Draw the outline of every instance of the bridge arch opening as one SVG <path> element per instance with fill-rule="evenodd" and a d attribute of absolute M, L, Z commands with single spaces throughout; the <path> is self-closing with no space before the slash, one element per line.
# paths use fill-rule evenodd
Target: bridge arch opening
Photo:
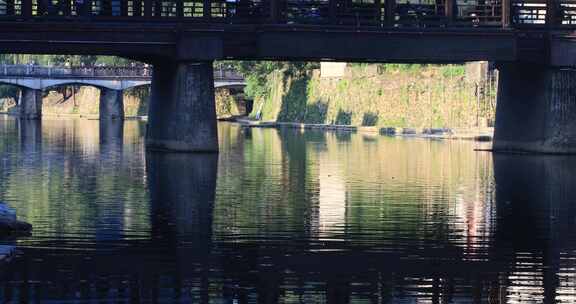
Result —
<path fill-rule="evenodd" d="M 7 81 L 0 80 L 0 87 L 12 87 L 12 88 L 20 90 L 25 89 L 36 89 L 35 87 L 26 85 L 25 84 L 15 83 L 14 83 Z M 1 95 L 0 97 L 1 99 Z"/>

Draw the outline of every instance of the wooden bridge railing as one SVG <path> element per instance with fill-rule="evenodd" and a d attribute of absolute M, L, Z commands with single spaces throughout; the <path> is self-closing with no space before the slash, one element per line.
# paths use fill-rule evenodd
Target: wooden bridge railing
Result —
<path fill-rule="evenodd" d="M 532 26 L 563 27 L 576 26 L 576 0 L 0 0 L 0 19 L 19 21 L 34 19 L 84 21 L 112 20 L 123 21 L 155 21 L 248 24 L 323 25 L 384 28 L 407 27 L 437 27 L 524 26 Z"/>
<path fill-rule="evenodd" d="M 4 76 L 9 77 L 31 77 L 58 78 L 67 77 L 90 78 L 142 78 L 147 79 L 152 76 L 152 69 L 149 67 L 100 67 L 96 66 L 86 67 L 69 67 L 49 66 L 27 65 L 0 65 L 0 77 Z M 233 69 L 227 69 L 221 68 L 214 71 L 214 80 L 243 81 L 243 76 Z"/>

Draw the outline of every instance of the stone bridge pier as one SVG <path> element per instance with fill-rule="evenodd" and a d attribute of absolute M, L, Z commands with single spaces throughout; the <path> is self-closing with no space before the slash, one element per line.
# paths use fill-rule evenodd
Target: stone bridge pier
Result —
<path fill-rule="evenodd" d="M 123 90 L 116 90 L 105 88 L 100 88 L 99 112 L 100 120 L 124 120 L 124 109 L 123 94 Z"/>
<path fill-rule="evenodd" d="M 99 111 L 101 120 L 124 120 L 123 90 L 117 90 L 105 88 L 100 88 Z M 21 119 L 34 120 L 41 119 L 42 115 L 42 108 L 43 90 L 28 88 L 22 88 L 20 102 L 20 110 L 19 114 Z"/>
<path fill-rule="evenodd" d="M 41 119 L 42 113 L 42 104 L 43 92 L 42 90 L 27 88 L 22 88 L 20 100 L 19 105 L 19 114 L 21 119 L 36 120 Z"/>
<path fill-rule="evenodd" d="M 563 154 L 576 153 L 576 70 L 548 66 L 523 63 L 498 63 L 499 77 L 495 129 L 493 145 L 494 151 L 526 152 Z"/>
<path fill-rule="evenodd" d="M 218 152 L 218 144 L 217 127 L 214 92 L 214 78 L 212 62 L 184 62 L 168 61 L 154 63 L 154 68 L 152 80 L 152 88 L 146 137 L 146 144 L 148 149 L 185 152 Z"/>

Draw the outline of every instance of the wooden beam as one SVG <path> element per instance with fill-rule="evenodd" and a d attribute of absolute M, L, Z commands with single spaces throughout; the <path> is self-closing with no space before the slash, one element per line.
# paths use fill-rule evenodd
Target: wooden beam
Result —
<path fill-rule="evenodd" d="M 385 0 L 385 22 L 387 26 L 394 26 L 396 22 L 395 18 L 396 8 L 396 1 L 394 0 Z"/>
<path fill-rule="evenodd" d="M 559 24 L 561 24 L 561 20 L 559 20 L 560 17 L 557 10 L 558 10 L 558 4 L 556 0 L 546 0 L 546 26 L 549 27 L 554 27 Z"/>
<path fill-rule="evenodd" d="M 142 8 L 142 0 L 137 0 L 133 1 L 133 16 L 139 16 L 137 17 L 143 16 Z"/>
<path fill-rule="evenodd" d="M 144 16 L 148 18 L 152 17 L 152 11 L 153 1 L 151 0 L 144 0 Z"/>
<path fill-rule="evenodd" d="M 273 25 L 274 24 L 278 23 L 278 8 L 279 10 L 278 4 L 279 0 L 270 0 L 270 21 Z"/>
<path fill-rule="evenodd" d="M 62 0 L 63 2 L 61 6 L 63 15 L 66 16 L 71 16 L 72 1 L 70 0 Z"/>
<path fill-rule="evenodd" d="M 211 0 L 203 0 L 203 17 L 208 20 L 211 19 Z"/>
<path fill-rule="evenodd" d="M 375 16 L 376 22 L 378 27 L 382 26 L 382 4 L 381 0 L 376 0 L 374 1 L 375 11 Z"/>
<path fill-rule="evenodd" d="M 456 17 L 454 13 L 455 7 L 455 1 L 457 0 L 444 0 L 445 8 L 445 15 L 447 19 L 448 23 L 452 23 L 455 19 L 457 16 Z"/>
<path fill-rule="evenodd" d="M 332 24 L 337 24 L 337 5 L 336 1 L 339 1 L 337 0 L 329 0 L 329 23 Z"/>
<path fill-rule="evenodd" d="M 15 13 L 14 0 L 6 0 L 5 3 L 5 14 L 9 16 L 13 16 Z"/>
<path fill-rule="evenodd" d="M 177 17 L 181 18 L 184 17 L 184 10 L 183 1 L 177 1 L 176 4 L 176 11 Z"/>
<path fill-rule="evenodd" d="M 23 0 L 22 3 L 22 14 L 25 19 L 32 17 L 32 0 Z"/>
<path fill-rule="evenodd" d="M 123 16 L 128 16 L 128 1 L 121 1 L 120 4 L 120 15 Z"/>
<path fill-rule="evenodd" d="M 502 26 L 504 28 L 506 28 L 510 27 L 511 23 L 510 21 L 511 13 L 511 0 L 502 0 Z"/>

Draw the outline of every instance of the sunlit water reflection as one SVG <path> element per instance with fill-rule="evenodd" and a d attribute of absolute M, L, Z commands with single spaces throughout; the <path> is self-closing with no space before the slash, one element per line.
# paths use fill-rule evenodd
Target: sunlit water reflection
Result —
<path fill-rule="evenodd" d="M 575 303 L 576 295 L 576 158 L 544 156 L 498 155 L 474 151 L 478 143 L 297 130 L 246 129 L 233 124 L 220 124 L 220 155 L 146 153 L 143 144 L 144 122 L 102 123 L 90 120 L 51 120 L 20 122 L 14 118 L 0 116 L 0 199 L 17 208 L 19 215 L 34 225 L 33 236 L 4 242 L 18 245 L 21 251 L 15 262 L 0 267 L 0 296 L 4 302 L 75 302 L 252 303 Z"/>

